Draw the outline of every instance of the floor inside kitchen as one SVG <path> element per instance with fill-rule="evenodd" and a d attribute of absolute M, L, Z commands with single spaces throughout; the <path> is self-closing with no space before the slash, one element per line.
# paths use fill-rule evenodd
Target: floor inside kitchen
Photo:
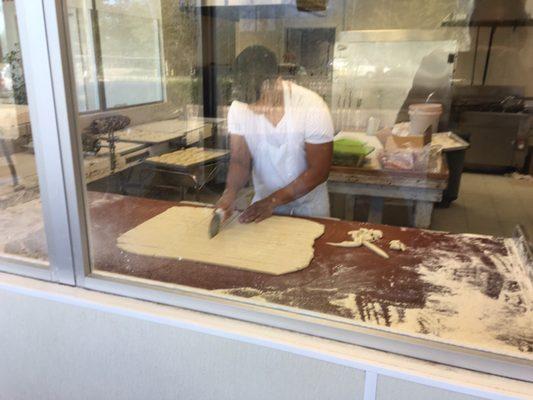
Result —
<path fill-rule="evenodd" d="M 464 172 L 462 176 L 459 197 L 447 208 L 436 208 L 434 211 L 431 229 L 447 231 L 458 233 L 476 233 L 510 237 L 516 224 L 522 224 L 528 232 L 533 232 L 533 179 L 528 178 L 518 179 L 510 176 L 473 173 Z"/>
<path fill-rule="evenodd" d="M 533 177 L 526 175 L 517 175 L 513 178 L 511 175 L 464 172 L 463 171 L 458 198 L 447 208 L 434 207 L 430 230 L 447 231 L 453 233 L 472 233 L 506 237 L 512 236 L 515 226 L 520 223 L 525 227 L 527 232 L 533 232 Z M 409 226 L 411 208 L 405 206 L 404 202 L 385 204 L 383 215 L 383 223 L 398 226 Z M 365 221 L 368 214 L 368 205 L 363 202 L 358 210 L 356 208 L 356 220 Z M 339 207 L 334 200 L 333 215 L 339 212 Z"/>

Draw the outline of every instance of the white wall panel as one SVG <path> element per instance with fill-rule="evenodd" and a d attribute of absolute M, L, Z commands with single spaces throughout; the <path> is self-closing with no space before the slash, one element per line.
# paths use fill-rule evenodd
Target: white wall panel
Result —
<path fill-rule="evenodd" d="M 483 400 L 481 398 L 432 387 L 385 376 L 379 376 L 378 381 L 376 395 L 376 400 L 461 400 Z"/>
<path fill-rule="evenodd" d="M 271 349 L 137 319 L 26 296 L 0 290 L 0 400 L 49 399 L 156 399 L 271 400 L 316 399 L 355 400 L 363 398 L 364 372 L 350 368 Z"/>
<path fill-rule="evenodd" d="M 259 325 L 147 302 L 0 273 L 0 399 L 137 399 L 266 399 L 352 399 L 356 400 L 393 399 L 397 400 L 437 399 L 468 400 L 481 399 L 502 400 L 531 399 L 533 384 L 451 367 Z"/>

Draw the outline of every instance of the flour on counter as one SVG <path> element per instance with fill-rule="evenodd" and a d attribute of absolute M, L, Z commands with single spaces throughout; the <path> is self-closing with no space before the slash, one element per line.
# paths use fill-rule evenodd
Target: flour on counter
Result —
<path fill-rule="evenodd" d="M 468 347 L 498 352 L 533 359 L 533 290 L 525 269 L 511 239 L 501 239 L 479 235 L 443 235 L 447 238 L 439 245 L 429 249 L 410 246 L 406 252 L 420 260 L 416 265 L 396 267 L 415 275 L 416 279 L 408 284 L 391 276 L 377 288 L 368 287 L 362 280 L 350 281 L 352 273 L 348 264 L 339 263 L 328 277 L 321 278 L 299 287 L 291 287 L 287 285 L 286 289 L 266 287 L 259 289 L 249 287 L 215 290 L 216 293 L 237 296 L 264 303 L 272 303 L 314 311 L 349 319 L 361 325 L 374 326 L 409 335 L 415 335 Z M 409 292 L 414 283 L 425 287 L 423 300 L 419 305 L 411 299 Z M 405 299 L 392 299 L 387 296 L 388 288 L 404 287 Z M 351 254 L 345 263 L 354 258 Z M 423 233 L 423 235 L 437 235 L 434 233 Z"/>
<path fill-rule="evenodd" d="M 91 208 L 101 207 L 101 206 L 110 204 L 120 200 L 123 199 L 123 196 L 117 194 L 109 193 L 104 193 L 99 196 L 93 199 L 90 199 L 89 201 Z"/>
<path fill-rule="evenodd" d="M 424 308 L 406 308 L 400 311 L 397 307 L 388 310 L 390 326 L 407 333 L 425 334 L 447 340 L 466 343 L 474 347 L 498 347 L 505 352 L 518 350 L 525 353 L 533 353 L 533 294 L 530 281 L 521 265 L 521 260 L 513 251 L 514 245 L 511 239 L 504 239 L 508 253 L 504 255 L 494 254 L 488 249 L 483 249 L 482 236 L 462 235 L 452 235 L 458 237 L 457 246 L 461 247 L 461 243 L 473 243 L 482 249 L 482 255 L 470 255 L 466 246 L 458 251 L 452 251 L 435 249 L 426 253 L 417 270 L 425 282 L 436 289 L 428 292 Z M 354 294 L 349 294 L 344 298 L 332 300 L 332 304 L 350 309 L 355 316 L 359 315 Z M 365 304 L 365 312 L 378 318 L 384 315 L 380 304 Z"/>

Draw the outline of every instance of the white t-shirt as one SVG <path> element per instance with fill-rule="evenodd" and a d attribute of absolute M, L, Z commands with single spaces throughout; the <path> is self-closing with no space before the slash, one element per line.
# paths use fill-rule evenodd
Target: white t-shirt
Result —
<path fill-rule="evenodd" d="M 232 103 L 228 113 L 228 129 L 231 134 L 244 136 L 252 157 L 253 173 L 253 181 L 255 193 L 254 201 L 260 200 L 291 183 L 307 169 L 305 143 L 320 144 L 331 142 L 333 138 L 334 130 L 331 116 L 328 107 L 321 97 L 312 91 L 291 82 L 283 81 L 284 100 L 285 114 L 277 126 L 273 126 L 269 120 L 263 115 L 257 114 L 250 110 L 247 104 L 236 101 Z M 306 195 L 276 210 L 280 213 L 310 216 L 329 216 L 329 203 L 326 183 L 323 183 Z"/>

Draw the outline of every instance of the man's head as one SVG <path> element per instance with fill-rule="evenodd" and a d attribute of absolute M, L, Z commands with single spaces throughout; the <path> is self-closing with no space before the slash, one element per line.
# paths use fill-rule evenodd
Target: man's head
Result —
<path fill-rule="evenodd" d="M 278 64 L 275 54 L 264 46 L 255 45 L 246 48 L 236 57 L 233 69 L 233 97 L 237 100 L 250 104 L 255 102 L 259 99 L 263 85 L 267 81 L 275 79 L 278 74 Z"/>

